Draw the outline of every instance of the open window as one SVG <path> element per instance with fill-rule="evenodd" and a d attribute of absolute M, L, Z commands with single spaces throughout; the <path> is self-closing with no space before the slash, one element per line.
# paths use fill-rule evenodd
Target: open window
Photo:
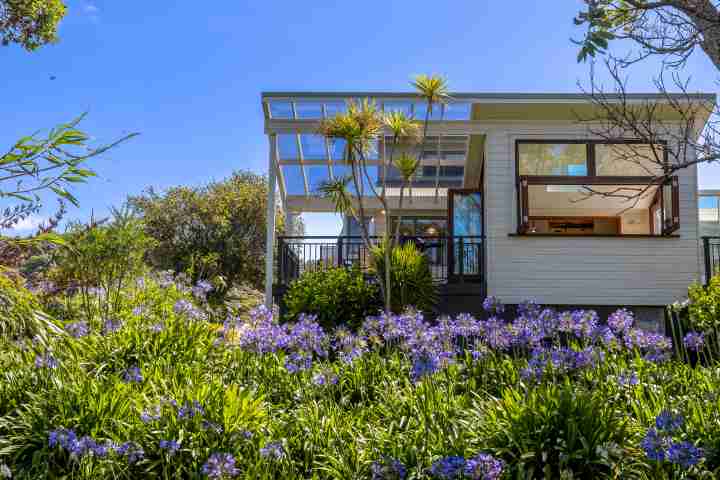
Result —
<path fill-rule="evenodd" d="M 624 143 L 565 141 L 540 142 L 534 141 L 517 141 L 518 233 L 526 235 L 623 236 L 668 236 L 679 229 L 678 177 L 663 180 L 664 145 L 646 145 L 629 141 Z"/>

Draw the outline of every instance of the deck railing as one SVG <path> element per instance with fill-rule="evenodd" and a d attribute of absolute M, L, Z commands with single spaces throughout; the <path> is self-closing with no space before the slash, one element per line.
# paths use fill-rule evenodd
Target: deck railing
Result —
<path fill-rule="evenodd" d="M 371 266 L 371 255 L 361 237 L 357 236 L 279 236 L 278 240 L 276 260 L 276 284 L 286 286 L 305 272 L 327 269 L 331 267 L 357 267 L 369 273 Z M 431 273 L 435 282 L 440 284 L 450 282 L 482 282 L 484 270 L 484 259 L 483 236 L 456 236 L 452 237 L 440 236 L 413 236 L 401 238 L 401 242 L 414 242 L 423 253 L 428 257 Z M 382 237 L 371 237 L 371 242 L 375 245 L 382 240 Z"/>
<path fill-rule="evenodd" d="M 720 237 L 714 236 L 702 236 L 705 268 L 705 283 L 707 284 L 712 277 L 720 273 Z"/>

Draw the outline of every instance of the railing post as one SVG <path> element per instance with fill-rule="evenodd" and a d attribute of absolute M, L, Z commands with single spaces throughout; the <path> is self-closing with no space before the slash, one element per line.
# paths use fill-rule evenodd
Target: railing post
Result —
<path fill-rule="evenodd" d="M 712 271 L 712 267 L 709 237 L 702 237 L 703 242 L 703 246 L 705 267 L 705 285 L 708 285 L 713 273 Z"/>
<path fill-rule="evenodd" d="M 284 246 L 284 237 L 280 236 L 278 238 L 277 252 L 278 266 L 278 282 L 282 285 L 286 285 L 287 281 L 285 273 L 286 269 L 286 265 L 285 264 L 287 260 L 286 258 Z"/>
<path fill-rule="evenodd" d="M 343 237 L 341 236 L 339 237 L 338 238 L 338 244 L 337 242 L 338 247 L 337 264 L 338 267 L 342 267 L 344 263 L 343 262 L 343 249 L 344 251 L 343 242 Z"/>
<path fill-rule="evenodd" d="M 464 266 L 465 258 L 464 239 L 461 235 L 461 237 L 459 237 L 459 273 L 460 281 L 463 281 L 464 271 Z"/>

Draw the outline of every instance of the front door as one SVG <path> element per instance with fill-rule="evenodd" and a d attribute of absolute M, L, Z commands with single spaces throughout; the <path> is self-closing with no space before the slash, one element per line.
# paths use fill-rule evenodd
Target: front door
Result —
<path fill-rule="evenodd" d="M 483 278 L 484 265 L 483 244 L 484 236 L 482 192 L 476 189 L 449 189 L 448 194 L 448 210 L 449 230 L 448 253 L 448 280 L 452 282 L 463 281 L 481 282 Z"/>

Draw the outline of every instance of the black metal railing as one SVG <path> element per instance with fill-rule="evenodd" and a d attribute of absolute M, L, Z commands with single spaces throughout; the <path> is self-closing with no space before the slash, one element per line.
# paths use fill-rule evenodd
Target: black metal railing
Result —
<path fill-rule="evenodd" d="M 277 252 L 275 263 L 275 284 L 286 286 L 305 272 L 322 270 L 334 267 L 357 267 L 368 273 L 371 267 L 371 254 L 360 236 L 340 236 L 336 237 L 324 236 L 279 236 L 277 244 Z M 463 236 L 447 237 L 414 236 L 401 238 L 401 242 L 414 242 L 423 253 L 427 256 L 434 281 L 439 284 L 451 282 L 482 282 L 484 271 L 484 245 L 482 236 Z M 371 243 L 375 245 L 382 240 L 382 237 L 371 237 Z"/>
<path fill-rule="evenodd" d="M 720 273 L 720 237 L 714 236 L 702 236 L 705 270 L 705 283 L 707 284 L 712 277 Z"/>

